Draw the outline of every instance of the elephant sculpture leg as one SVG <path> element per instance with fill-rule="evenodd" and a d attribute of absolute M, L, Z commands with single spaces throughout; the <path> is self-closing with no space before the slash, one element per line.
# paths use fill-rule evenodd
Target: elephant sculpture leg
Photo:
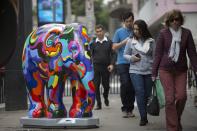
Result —
<path fill-rule="evenodd" d="M 50 76 L 47 87 L 47 117 L 50 118 L 59 118 L 66 117 L 67 113 L 66 109 L 63 103 L 63 94 L 65 86 L 65 81 L 63 77 L 63 75 L 53 75 L 51 76 Z"/>
<path fill-rule="evenodd" d="M 28 95 L 30 103 L 30 105 L 28 115 L 29 117 L 34 118 L 46 117 L 51 118 L 66 117 L 66 110 L 62 100 L 65 84 L 65 79 L 63 73 L 53 73 L 58 75 L 50 75 L 50 77 L 47 76 L 49 76 L 47 72 L 43 73 L 43 71 L 44 67 L 47 71 L 47 65 L 43 63 L 42 62 L 36 65 L 35 63 L 26 58 L 24 63 L 27 63 L 28 60 L 28 64 L 23 64 L 23 71 L 25 78 L 25 79 L 27 86 Z M 44 97 L 45 87 L 46 87 L 47 102 L 47 106 L 46 106 Z"/>
<path fill-rule="evenodd" d="M 24 68 L 23 70 L 25 77 L 26 75 L 25 79 L 27 86 L 28 96 L 30 103 L 30 105 L 28 115 L 29 117 L 34 118 L 45 117 L 46 115 L 46 106 L 44 100 L 44 88 L 45 82 L 40 77 L 40 72 L 36 70 L 33 63 L 29 63 L 29 66 Z M 28 68 L 32 67 L 31 68 L 31 69 Z"/>
<path fill-rule="evenodd" d="M 90 78 L 92 77 L 88 76 L 90 77 L 87 76 L 87 80 L 85 76 L 82 80 L 84 86 L 84 90 L 88 91 L 87 92 L 87 105 L 85 111 L 83 115 L 83 117 L 92 117 L 92 112 L 95 102 L 95 87 L 93 82 Z"/>
<path fill-rule="evenodd" d="M 95 98 L 94 91 L 91 95 L 91 91 L 87 91 L 84 86 L 81 82 L 77 80 L 74 80 L 71 82 L 72 86 L 72 91 L 73 103 L 71 107 L 69 112 L 69 116 L 72 118 L 77 117 L 77 118 L 86 117 L 91 117 L 92 115 L 92 111 L 94 104 L 94 96 Z M 93 89 L 94 87 L 94 86 L 92 82 L 90 80 L 89 84 Z"/>
<path fill-rule="evenodd" d="M 75 80 L 71 80 L 72 90 L 73 101 L 73 105 L 71 107 L 69 112 L 69 116 L 73 118 L 74 117 L 80 118 L 83 117 L 91 117 L 92 115 L 92 110 L 94 106 L 95 100 L 95 94 L 94 92 L 95 88 L 92 79 L 93 78 L 92 76 L 93 72 L 88 72 L 84 73 L 84 69 L 85 69 L 83 64 L 75 65 L 77 64 L 71 64 L 70 69 L 78 71 L 75 73 L 79 74 L 79 78 Z"/>
<path fill-rule="evenodd" d="M 69 113 L 69 117 L 74 118 L 79 118 L 83 117 L 83 112 L 85 111 L 85 107 L 87 106 L 86 96 L 87 96 L 86 90 L 84 90 L 84 88 L 82 84 L 79 80 L 71 80 L 72 94 L 73 102 L 71 103 L 73 103 L 70 109 Z"/>

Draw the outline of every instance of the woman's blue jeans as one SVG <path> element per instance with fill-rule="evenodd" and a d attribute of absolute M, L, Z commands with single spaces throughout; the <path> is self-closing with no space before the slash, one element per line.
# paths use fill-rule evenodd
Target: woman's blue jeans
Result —
<path fill-rule="evenodd" d="M 132 73 L 130 73 L 130 77 L 132 81 L 135 91 L 136 101 L 137 99 L 137 104 L 141 118 L 142 119 L 146 119 L 147 117 L 146 104 L 147 106 L 148 97 L 152 96 L 151 95 L 152 88 L 153 82 L 151 78 L 151 74 L 145 75 L 138 74 Z"/>

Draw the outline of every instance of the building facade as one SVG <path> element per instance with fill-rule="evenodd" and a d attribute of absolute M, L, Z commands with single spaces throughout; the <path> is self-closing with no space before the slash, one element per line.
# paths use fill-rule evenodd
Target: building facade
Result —
<path fill-rule="evenodd" d="M 185 22 L 183 26 L 187 27 L 188 28 L 192 31 L 193 36 L 197 45 L 197 0 L 127 0 L 125 4 L 129 4 L 128 3 L 133 7 L 130 8 L 133 13 L 134 13 L 135 19 L 142 19 L 146 21 L 148 23 L 150 30 L 154 37 L 156 37 L 157 36 L 159 31 L 163 26 L 163 24 L 165 13 L 173 9 L 178 9 L 182 11 L 185 19 Z M 113 34 L 114 29 L 112 29 L 117 27 L 114 27 L 109 31 Z M 116 2 L 113 1 L 118 1 L 119 0 L 114 0 L 109 4 L 114 3 Z M 114 4 L 116 7 L 121 6 L 118 4 Z M 113 16 L 112 19 L 114 19 Z M 129 7 L 124 7 L 127 8 Z M 111 13 L 113 10 L 112 8 L 112 10 Z"/>
<path fill-rule="evenodd" d="M 147 22 L 149 26 L 151 31 L 154 35 L 155 36 L 157 36 L 158 30 L 163 27 L 163 22 L 166 11 L 167 12 L 173 9 L 178 9 L 182 11 L 184 16 L 185 22 L 183 26 L 187 27 L 188 28 L 192 31 L 193 36 L 196 42 L 197 40 L 197 0 L 146 0 L 141 8 L 139 8 L 137 14 L 138 18 L 143 19 Z M 139 1 L 137 0 L 133 0 L 133 3 L 140 5 Z"/>

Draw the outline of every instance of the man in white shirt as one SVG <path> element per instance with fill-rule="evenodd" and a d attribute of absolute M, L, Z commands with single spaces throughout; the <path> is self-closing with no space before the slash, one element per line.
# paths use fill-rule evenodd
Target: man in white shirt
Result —
<path fill-rule="evenodd" d="M 103 94 L 105 106 L 109 106 L 109 102 L 108 97 L 110 86 L 109 87 L 110 71 L 111 73 L 113 69 L 113 65 L 115 64 L 116 59 L 116 55 L 114 51 L 112 49 L 112 44 L 111 40 L 106 37 L 105 34 L 104 27 L 101 25 L 97 25 L 95 29 L 96 33 L 96 38 L 94 39 L 93 40 L 90 46 L 91 50 L 91 52 L 94 68 L 94 82 L 96 89 L 96 97 L 97 105 L 95 109 L 95 110 L 99 110 L 102 109 L 102 104 L 100 94 L 100 84 L 102 83 L 104 90 Z"/>

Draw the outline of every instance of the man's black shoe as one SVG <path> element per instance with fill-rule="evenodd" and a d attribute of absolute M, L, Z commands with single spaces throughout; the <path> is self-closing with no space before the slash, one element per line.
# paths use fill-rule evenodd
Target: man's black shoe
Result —
<path fill-rule="evenodd" d="M 107 99 L 105 99 L 104 102 L 106 106 L 109 106 L 109 100 Z"/>
<path fill-rule="evenodd" d="M 94 109 L 97 110 L 101 110 L 103 108 L 100 106 L 98 106 Z"/>

